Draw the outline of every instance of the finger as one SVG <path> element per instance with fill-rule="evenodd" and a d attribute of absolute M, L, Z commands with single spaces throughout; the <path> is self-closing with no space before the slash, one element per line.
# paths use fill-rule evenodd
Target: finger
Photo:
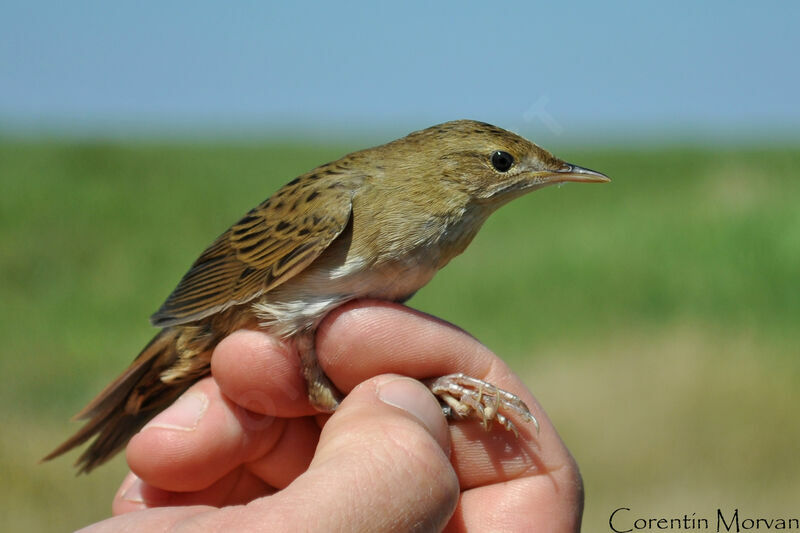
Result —
<path fill-rule="evenodd" d="M 177 492 L 160 489 L 146 483 L 130 472 L 123 482 L 112 503 L 112 514 L 118 515 L 150 508 L 196 505 L 208 505 L 216 507 L 245 504 L 255 499 L 275 492 L 274 488 L 270 487 L 262 480 L 245 468 L 237 468 L 229 473 L 209 487 L 200 491 L 188 492 Z"/>
<path fill-rule="evenodd" d="M 447 523 L 458 501 L 459 489 L 456 477 L 447 459 L 447 427 L 437 402 L 421 383 L 398 376 L 381 376 L 358 387 L 346 398 L 324 428 L 316 455 L 308 470 L 285 489 L 273 495 L 256 500 L 247 505 L 214 510 L 202 506 L 153 509 L 127 514 L 97 525 L 93 531 L 111 531 L 126 527 L 138 530 L 159 529 L 176 529 L 190 525 L 192 530 L 250 530 L 256 528 L 286 529 L 287 524 L 299 529 L 373 531 L 389 528 L 400 529 L 439 530 Z"/>
<path fill-rule="evenodd" d="M 502 361 L 486 347 L 462 330 L 437 318 L 398 304 L 380 301 L 358 300 L 340 307 L 328 315 L 317 330 L 317 349 L 326 373 L 338 384 L 348 390 L 368 377 L 385 373 L 395 372 L 418 378 L 436 377 L 455 372 L 463 372 L 478 379 L 492 378 L 520 384 Z"/>
<path fill-rule="evenodd" d="M 562 468 L 551 470 L 548 475 L 523 476 L 503 483 L 491 484 L 464 491 L 451 521 L 445 531 L 502 531 L 555 532 L 571 533 L 580 530 L 583 507 L 583 486 L 577 466 L 572 460 Z"/>
<path fill-rule="evenodd" d="M 253 412 L 283 417 L 294 417 L 311 415 L 317 413 L 308 401 L 305 384 L 300 367 L 300 359 L 295 348 L 289 343 L 282 342 L 264 332 L 256 330 L 238 330 L 221 341 L 214 351 L 211 364 L 212 374 L 222 389 L 225 395 L 239 405 Z"/>
<path fill-rule="evenodd" d="M 424 378 L 459 372 L 484 380 L 520 396 L 531 409 L 542 426 L 538 435 L 532 424 L 515 421 L 520 433 L 520 438 L 498 427 L 488 433 L 472 419 L 452 424 L 453 449 L 451 459 L 464 489 L 495 483 L 532 475 L 546 475 L 571 463 L 572 459 L 546 415 L 528 390 L 503 361 L 469 334 L 443 321 L 400 305 L 383 302 L 357 301 L 336 310 L 319 326 L 316 346 L 323 366 L 333 381 L 345 389 L 371 375 L 387 372 L 396 372 L 419 378 Z"/>
<path fill-rule="evenodd" d="M 210 489 L 206 503 L 217 500 L 214 490 L 224 492 L 231 489 L 219 481 L 241 465 L 254 464 L 261 479 L 271 486 L 280 488 L 305 471 L 312 457 L 319 430 L 312 418 L 302 418 L 290 420 L 255 414 L 244 409 L 224 397 L 213 379 L 207 378 L 197 383 L 184 393 L 178 401 L 156 417 L 131 439 L 126 452 L 129 466 L 146 484 L 163 490 L 181 492 L 194 492 Z M 273 452 L 280 460 L 269 460 Z"/>

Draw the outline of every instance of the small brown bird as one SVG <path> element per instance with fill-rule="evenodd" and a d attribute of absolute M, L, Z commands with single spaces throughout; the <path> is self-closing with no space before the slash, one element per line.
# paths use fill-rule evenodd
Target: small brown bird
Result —
<path fill-rule="evenodd" d="M 402 302 L 408 299 L 454 257 L 464 251 L 490 213 L 514 198 L 545 186 L 566 182 L 608 182 L 606 175 L 567 163 L 521 137 L 492 125 L 463 119 L 418 131 L 388 144 L 356 152 L 297 177 L 251 211 L 213 242 L 198 258 L 160 309 L 150 318 L 154 325 L 163 328 L 128 367 L 75 417 L 88 420 L 81 429 L 44 459 L 52 459 L 98 435 L 75 463 L 81 472 L 87 472 L 114 456 L 147 421 L 170 404 L 192 384 L 209 373 L 212 349 L 228 334 L 255 321 L 265 330 L 296 344 L 311 404 L 321 412 L 333 412 L 342 397 L 320 368 L 315 351 L 315 329 L 325 315 L 334 308 L 355 298 L 374 298 Z M 451 418 L 475 417 L 488 429 L 493 419 L 517 433 L 509 413 L 539 426 L 526 405 L 516 396 L 470 376 L 455 374 L 432 380 L 429 386 Z"/>

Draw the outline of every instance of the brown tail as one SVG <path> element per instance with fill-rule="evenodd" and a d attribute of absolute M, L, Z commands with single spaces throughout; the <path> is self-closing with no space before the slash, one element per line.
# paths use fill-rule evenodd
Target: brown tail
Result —
<path fill-rule="evenodd" d="M 80 430 L 41 460 L 50 460 L 82 444 L 93 436 L 98 436 L 76 461 L 75 466 L 79 468 L 79 473 L 87 473 L 108 460 L 121 450 L 135 433 L 156 414 L 169 405 L 193 383 L 209 372 L 210 355 L 208 348 L 212 338 L 199 339 L 192 334 L 191 327 L 178 326 L 162 329 L 142 351 L 127 370 L 113 381 L 74 418 L 88 420 Z M 191 337 L 191 353 L 187 353 L 187 346 L 186 337 Z M 181 373 L 174 372 L 176 366 L 181 367 Z"/>

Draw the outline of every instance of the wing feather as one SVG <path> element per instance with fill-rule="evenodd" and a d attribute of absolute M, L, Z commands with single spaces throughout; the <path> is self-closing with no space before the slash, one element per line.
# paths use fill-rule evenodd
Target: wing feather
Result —
<path fill-rule="evenodd" d="M 150 319 L 154 325 L 164 327 L 198 320 L 234 305 L 250 301 L 286 281 L 311 264 L 346 227 L 351 213 L 353 188 L 344 186 L 341 179 L 327 183 L 316 174 L 310 173 L 286 185 L 272 197 L 252 210 L 208 247 L 195 262 L 161 307 Z"/>

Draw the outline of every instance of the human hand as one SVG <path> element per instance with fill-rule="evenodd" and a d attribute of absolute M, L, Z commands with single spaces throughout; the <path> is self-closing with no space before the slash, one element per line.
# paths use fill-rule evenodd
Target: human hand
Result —
<path fill-rule="evenodd" d="M 262 332 L 244 330 L 232 334 L 218 346 L 212 359 L 212 377 L 200 381 L 131 440 L 126 455 L 132 469 L 112 502 L 115 517 L 91 526 L 85 531 L 156 530 L 190 526 L 194 531 L 263 529 L 278 530 L 471 530 L 578 531 L 582 508 L 582 486 L 577 466 L 533 396 L 496 355 L 464 332 L 442 321 L 396 304 L 359 301 L 341 307 L 324 320 L 317 332 L 317 352 L 326 374 L 347 396 L 333 416 L 319 415 L 308 403 L 296 352 Z M 487 433 L 474 420 L 447 425 L 436 398 L 419 382 L 399 375 L 422 378 L 462 371 L 517 394 L 531 407 L 542 427 L 538 436 L 531 424 L 518 424 L 520 438 L 497 427 Z"/>

